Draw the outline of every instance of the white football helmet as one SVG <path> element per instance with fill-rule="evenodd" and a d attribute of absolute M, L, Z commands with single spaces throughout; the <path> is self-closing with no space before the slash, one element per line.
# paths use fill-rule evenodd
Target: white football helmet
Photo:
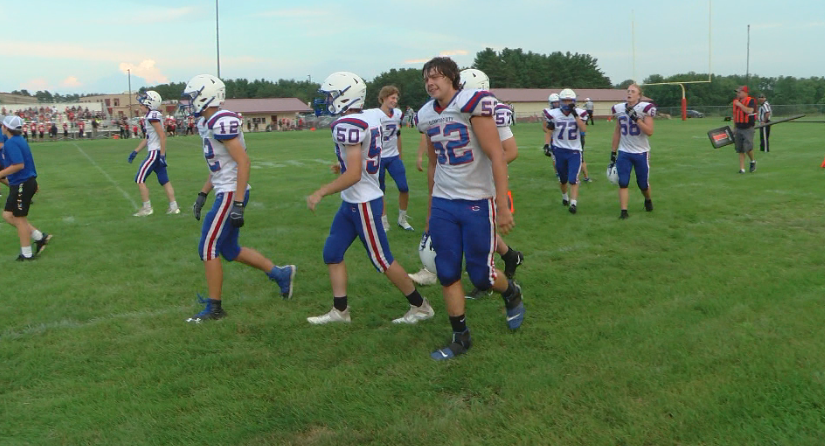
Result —
<path fill-rule="evenodd" d="M 187 110 L 196 117 L 201 115 L 206 108 L 211 107 L 219 107 L 225 100 L 225 84 L 217 77 L 207 74 L 194 76 L 185 87 L 180 103 L 181 108 Z"/>
<path fill-rule="evenodd" d="M 549 95 L 548 99 L 551 109 L 559 108 L 560 103 L 560 99 L 558 94 L 554 93 Z"/>
<path fill-rule="evenodd" d="M 490 87 L 489 77 L 485 73 L 480 70 L 471 68 L 460 71 L 460 89 L 469 89 L 488 90 Z"/>
<path fill-rule="evenodd" d="M 576 100 L 576 93 L 571 89 L 567 88 L 562 90 L 559 94 L 559 98 L 561 102 L 561 107 L 563 111 L 572 111 L 575 106 Z M 566 100 L 571 100 L 573 101 L 567 104 L 562 102 Z"/>
<path fill-rule="evenodd" d="M 366 91 L 366 83 L 357 75 L 350 72 L 336 72 L 329 75 L 322 83 L 319 91 L 325 98 L 316 100 L 316 104 L 324 105 L 328 113 L 334 115 L 338 115 L 343 113 L 350 109 L 362 109 L 365 107 Z"/>
<path fill-rule="evenodd" d="M 607 179 L 613 184 L 615 185 L 619 185 L 619 177 L 615 163 L 611 162 L 608 166 L 606 172 Z"/>
<path fill-rule="evenodd" d="M 419 256 L 422 263 L 426 269 L 433 273 L 437 273 L 435 261 L 436 253 L 432 247 L 431 238 L 429 234 L 425 234 L 419 244 Z"/>
<path fill-rule="evenodd" d="M 157 92 L 149 90 L 144 92 L 137 95 L 137 101 L 138 103 L 147 107 L 151 110 L 157 110 L 161 107 L 162 100 L 161 96 Z"/>

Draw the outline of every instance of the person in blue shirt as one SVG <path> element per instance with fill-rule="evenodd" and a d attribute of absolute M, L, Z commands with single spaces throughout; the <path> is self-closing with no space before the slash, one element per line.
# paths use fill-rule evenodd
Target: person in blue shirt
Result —
<path fill-rule="evenodd" d="M 32 198 L 38 189 L 36 178 L 37 174 L 29 145 L 22 137 L 22 119 L 16 116 L 7 116 L 2 123 L 3 145 L 0 151 L 0 161 L 4 167 L 0 171 L 0 179 L 6 180 L 10 190 L 3 212 L 3 219 L 17 229 L 21 250 L 17 260 L 22 261 L 33 260 L 36 254 L 42 253 L 52 236 L 40 231 L 29 223 L 27 217 Z M 36 251 L 32 251 L 31 240 L 35 241 Z"/>

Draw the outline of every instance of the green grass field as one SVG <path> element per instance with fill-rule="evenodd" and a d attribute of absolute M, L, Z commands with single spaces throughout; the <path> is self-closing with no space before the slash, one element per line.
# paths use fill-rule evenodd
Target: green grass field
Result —
<path fill-rule="evenodd" d="M 825 263 L 822 186 L 825 124 L 781 124 L 773 129 L 771 154 L 758 153 L 758 172 L 741 176 L 732 146 L 713 151 L 705 132 L 724 123 L 710 119 L 657 122 L 651 159 L 654 213 L 644 213 L 639 192 L 631 188 L 630 220 L 620 221 L 617 193 L 604 176 L 613 126 L 602 121 L 588 130 L 588 158 L 594 183 L 582 185 L 577 216 L 563 208 L 549 159 L 542 155 L 539 124 L 514 126 L 521 155 L 511 166 L 510 182 L 516 201 L 516 229 L 505 239 L 527 256 L 516 277 L 523 286 L 527 317 L 518 333 L 507 331 L 499 297 L 468 302 L 468 321 L 475 343 L 468 355 L 447 363 L 434 363 L 428 353 L 444 345 L 450 333 L 439 286 L 420 289 L 436 308 L 436 318 L 411 327 L 391 324 L 409 308 L 403 296 L 372 267 L 358 242 L 347 254 L 352 325 L 310 326 L 304 318 L 329 311 L 332 297 L 321 250 L 340 198 L 325 197 L 315 215 L 307 210 L 304 197 L 333 178 L 328 168 L 334 158 L 328 131 L 247 135 L 253 189 L 240 242 L 265 254 L 276 263 L 298 265 L 294 299 L 285 302 L 262 273 L 239 264 L 225 264 L 224 303 L 226 320 L 194 326 L 183 321 L 200 310 L 195 294 L 207 290 L 197 248 L 201 228 L 189 210 L 207 174 L 197 136 L 169 139 L 170 175 L 184 214 L 167 217 L 165 195 L 152 176 L 149 184 L 156 213 L 148 218 L 132 218 L 139 195 L 133 180 L 138 163 L 125 162 L 137 139 L 34 144 L 40 190 L 30 213 L 32 224 L 55 237 L 37 262 L 15 263 L 19 247 L 13 227 L 0 227 L 3 294 L 0 309 L 0 445 L 817 445 L 825 439 Z M 414 169 L 415 132 L 405 132 L 413 227 L 424 228 L 427 177 Z M 418 231 L 409 234 L 396 227 L 388 233 L 393 254 L 410 273 L 418 270 Z M 397 213 L 397 196 L 390 184 L 389 215 Z"/>

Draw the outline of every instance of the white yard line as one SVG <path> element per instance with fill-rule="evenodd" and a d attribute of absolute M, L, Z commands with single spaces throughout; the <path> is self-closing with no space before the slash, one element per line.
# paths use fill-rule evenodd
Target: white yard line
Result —
<path fill-rule="evenodd" d="M 79 152 L 85 156 L 104 176 L 107 179 L 114 185 L 117 190 L 121 192 L 124 197 L 130 202 L 135 210 L 139 208 L 138 204 L 134 200 L 125 190 L 123 190 L 113 178 L 90 157 L 79 145 L 74 142 L 72 142 Z"/>

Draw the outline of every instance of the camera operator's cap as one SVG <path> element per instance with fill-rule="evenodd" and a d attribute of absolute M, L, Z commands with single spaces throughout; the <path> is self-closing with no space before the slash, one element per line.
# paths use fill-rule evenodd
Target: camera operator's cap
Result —
<path fill-rule="evenodd" d="M 766 98 L 765 94 L 763 93 L 762 93 L 757 97 L 760 98 Z"/>
<path fill-rule="evenodd" d="M 23 122 L 21 118 L 17 116 L 10 115 L 5 117 L 3 121 L 3 125 L 8 128 L 12 130 L 21 130 Z"/>
<path fill-rule="evenodd" d="M 741 91 L 746 92 L 744 93 L 749 93 L 749 90 L 747 86 L 741 86 L 736 89 L 736 91 L 737 93 Z"/>

